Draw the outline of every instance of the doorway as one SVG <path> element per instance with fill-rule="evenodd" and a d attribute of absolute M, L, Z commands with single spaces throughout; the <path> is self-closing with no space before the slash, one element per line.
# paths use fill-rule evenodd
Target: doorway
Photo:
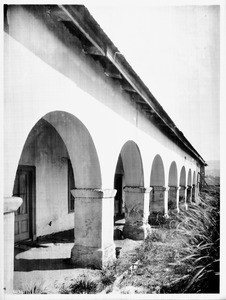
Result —
<path fill-rule="evenodd" d="M 20 165 L 17 170 L 15 182 L 14 184 L 13 195 L 22 198 L 23 202 L 19 209 L 15 213 L 15 231 L 14 229 L 15 235 L 15 242 L 22 241 L 28 239 L 35 239 L 35 166 L 24 166 Z"/>

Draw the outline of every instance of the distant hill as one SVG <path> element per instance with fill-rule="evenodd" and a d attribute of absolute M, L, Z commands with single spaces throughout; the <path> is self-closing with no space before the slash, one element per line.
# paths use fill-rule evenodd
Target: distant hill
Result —
<path fill-rule="evenodd" d="M 218 160 L 212 160 L 205 162 L 209 165 L 205 168 L 205 179 L 208 185 L 220 185 L 220 161 Z"/>
<path fill-rule="evenodd" d="M 218 160 L 212 160 L 205 162 L 209 165 L 205 168 L 205 173 L 206 175 L 210 175 L 216 177 L 220 177 L 220 161 Z"/>

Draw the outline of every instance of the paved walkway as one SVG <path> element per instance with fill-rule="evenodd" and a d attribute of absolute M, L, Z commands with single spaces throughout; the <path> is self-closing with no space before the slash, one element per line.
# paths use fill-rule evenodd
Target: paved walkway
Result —
<path fill-rule="evenodd" d="M 73 230 L 69 231 L 63 232 L 41 238 L 34 242 L 30 241 L 25 241 L 15 245 L 14 286 L 14 291 L 23 290 L 28 290 L 39 286 L 43 289 L 47 289 L 50 293 L 57 293 L 60 287 L 64 282 L 72 280 L 81 275 L 89 276 L 93 279 L 99 279 L 101 275 L 100 270 L 77 268 L 70 263 L 71 250 L 73 246 Z M 115 240 L 115 245 L 122 248 L 120 256 L 129 251 L 133 251 L 139 244 L 139 242 L 126 239 L 124 240 Z M 118 230 L 121 225 L 117 225 Z M 119 221 L 118 224 L 122 224 Z"/>

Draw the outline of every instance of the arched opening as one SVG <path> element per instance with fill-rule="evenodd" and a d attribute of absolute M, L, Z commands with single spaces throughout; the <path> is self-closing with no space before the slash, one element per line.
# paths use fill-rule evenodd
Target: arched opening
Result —
<path fill-rule="evenodd" d="M 152 164 L 151 173 L 150 186 L 153 187 L 157 187 L 155 186 L 161 187 L 165 186 L 165 176 L 164 167 L 162 159 L 160 155 L 156 155 L 154 159 Z"/>
<path fill-rule="evenodd" d="M 101 177 L 99 163 L 95 147 L 88 131 L 82 123 L 74 116 L 68 113 L 60 111 L 55 111 L 47 114 L 37 122 L 30 132 L 24 145 L 19 162 L 13 192 L 13 194 L 22 197 L 24 201 L 22 205 L 16 213 L 15 222 L 15 241 L 20 241 L 61 231 L 69 230 L 74 228 L 74 199 L 69 190 L 76 188 L 101 188 Z"/>
<path fill-rule="evenodd" d="M 124 171 L 122 159 L 121 155 L 119 155 L 119 156 L 116 168 L 114 180 L 114 189 L 118 190 L 117 191 L 115 196 L 114 207 L 114 215 L 115 221 L 125 218 L 124 217 L 125 210 L 124 203 L 125 205 L 124 201 L 123 186 L 125 186 L 124 180 L 125 181 Z"/>
<path fill-rule="evenodd" d="M 132 198 L 133 193 L 125 191 L 125 188 L 131 188 L 134 190 L 143 187 L 144 185 L 143 166 L 140 151 L 136 143 L 132 141 L 127 141 L 122 148 L 119 155 L 116 167 L 114 181 L 114 187 L 117 191 L 115 198 L 114 205 L 114 239 L 121 239 L 123 233 L 125 235 L 130 235 L 130 227 L 129 227 L 132 224 L 134 215 L 132 217 L 132 211 L 136 209 L 139 201 L 135 201 L 140 197 L 137 193 L 137 199 Z M 139 219 L 139 214 L 134 217 Z M 131 224 L 128 226 L 127 225 L 127 223 Z M 125 228 L 128 228 L 127 232 Z"/>
<path fill-rule="evenodd" d="M 149 223 L 152 225 L 156 225 L 156 222 L 162 222 L 165 209 L 164 199 L 165 193 L 165 176 L 164 165 L 162 159 L 160 155 L 156 155 L 153 161 L 151 170 L 150 185 L 152 188 L 152 193 L 150 194 L 149 215 Z"/>
<path fill-rule="evenodd" d="M 168 187 L 169 185 L 168 203 L 168 210 L 171 210 L 176 208 L 177 206 L 177 192 L 178 180 L 178 176 L 177 167 L 175 161 L 173 161 L 170 166 L 169 173 L 169 180 Z"/>
<path fill-rule="evenodd" d="M 187 203 L 190 203 L 191 201 L 192 192 L 192 188 L 191 184 L 192 185 L 191 170 L 190 168 L 188 172 L 187 187 L 187 200 L 186 198 Z"/>
<path fill-rule="evenodd" d="M 180 184 L 179 195 L 179 205 L 183 204 L 185 203 L 185 199 L 186 193 L 185 195 L 186 185 L 186 171 L 184 165 L 181 169 L 180 175 L 179 186 Z"/>

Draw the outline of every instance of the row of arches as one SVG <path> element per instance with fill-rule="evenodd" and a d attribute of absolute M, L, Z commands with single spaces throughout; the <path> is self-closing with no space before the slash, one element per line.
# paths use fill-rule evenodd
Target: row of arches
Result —
<path fill-rule="evenodd" d="M 113 255 L 113 218 L 125 217 L 124 235 L 134 239 L 145 239 L 148 219 L 150 212 L 160 211 L 168 214 L 168 209 L 175 208 L 179 209 L 179 203 L 186 203 L 192 186 L 195 186 L 197 180 L 195 171 L 182 165 L 180 170 L 176 161 L 172 161 L 168 170 L 160 154 L 156 154 L 150 167 L 150 185 L 145 187 L 144 168 L 141 152 L 136 142 L 130 139 L 124 143 L 118 156 L 114 171 L 109 167 L 109 177 L 113 179 L 109 190 L 103 189 L 103 176 L 107 175 L 102 170 L 102 164 L 99 159 L 98 150 L 90 133 L 86 127 L 78 118 L 71 114 L 63 111 L 54 111 L 45 115 L 34 125 L 25 142 L 19 161 L 13 189 L 13 195 L 23 198 L 23 203 L 17 212 L 15 219 L 15 235 L 17 240 L 43 235 L 62 230 L 68 229 L 74 226 L 75 244 L 71 255 L 76 261 L 80 261 L 82 265 L 86 265 L 90 260 L 94 263 L 104 260 L 102 255 L 97 257 L 103 250 L 107 258 Z M 115 155 L 115 149 L 108 153 L 109 162 Z M 89 255 L 90 251 L 95 254 Z M 181 187 L 180 192 L 177 187 Z M 173 205 L 169 205 L 172 201 Z"/>

